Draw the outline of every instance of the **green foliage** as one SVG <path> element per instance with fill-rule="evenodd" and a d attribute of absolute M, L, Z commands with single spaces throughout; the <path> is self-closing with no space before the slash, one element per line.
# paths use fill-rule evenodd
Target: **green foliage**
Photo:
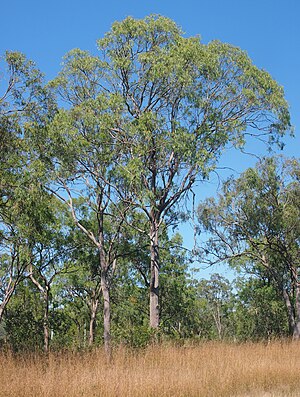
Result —
<path fill-rule="evenodd" d="M 64 161 L 64 170 L 78 171 L 78 157 L 82 166 L 96 171 L 95 163 L 109 169 L 115 161 L 113 169 L 116 176 L 126 181 L 135 198 L 142 207 L 153 206 L 162 211 L 171 208 L 192 185 L 197 174 L 206 178 L 215 165 L 224 148 L 230 141 L 239 146 L 243 146 L 245 129 L 252 128 L 252 135 L 266 135 L 270 142 L 277 141 L 290 128 L 288 108 L 281 89 L 268 73 L 255 67 L 245 52 L 236 47 L 216 41 L 204 46 L 198 37 L 184 38 L 180 28 L 171 20 L 158 15 L 152 15 L 141 20 L 128 17 L 124 21 L 114 23 L 110 31 L 98 42 L 99 56 L 92 56 L 86 51 L 75 49 L 65 56 L 62 70 L 57 78 L 48 85 L 72 108 L 60 111 L 51 128 L 53 141 L 51 145 L 56 156 L 60 153 L 59 162 Z M 95 154 L 98 160 L 90 161 Z"/>
<path fill-rule="evenodd" d="M 18 286 L 18 288 L 9 305 L 7 308 L 4 325 L 6 333 L 6 339 L 9 347 L 15 351 L 37 351 L 42 349 L 43 343 L 43 331 L 42 302 L 39 295 L 25 282 Z"/>
<path fill-rule="evenodd" d="M 179 222 L 179 203 L 191 190 L 196 180 L 209 178 L 225 148 L 231 145 L 242 148 L 248 133 L 271 144 L 278 143 L 290 129 L 289 113 L 283 90 L 267 72 L 256 67 L 245 52 L 234 46 L 216 41 L 204 45 L 198 37 L 186 37 L 173 20 L 157 15 L 151 15 L 141 20 L 130 17 L 113 24 L 111 30 L 98 43 L 97 56 L 76 48 L 64 56 L 61 72 L 45 86 L 42 73 L 23 54 L 8 51 L 3 60 L 7 69 L 3 78 L 4 93 L 0 95 L 0 303 L 4 313 L 5 336 L 14 350 L 37 349 L 43 345 L 43 325 L 49 324 L 52 348 L 86 348 L 89 343 L 89 331 L 93 327 L 95 343 L 102 343 L 103 323 L 99 316 L 105 305 L 101 296 L 105 286 L 111 298 L 112 314 L 112 332 L 116 342 L 142 347 L 159 336 L 178 339 L 191 337 L 220 338 L 252 338 L 286 334 L 286 324 L 279 291 L 286 290 L 295 309 L 295 289 L 299 263 L 299 167 L 297 160 L 285 161 L 282 171 L 287 179 L 279 179 L 277 160 L 267 159 L 256 169 L 246 171 L 240 179 L 226 182 L 220 201 L 208 200 L 199 212 L 203 228 L 210 232 L 221 231 L 205 248 L 207 255 L 215 255 L 216 261 L 226 259 L 234 266 L 252 270 L 259 278 L 247 280 L 237 287 L 236 298 L 226 278 L 215 275 L 209 280 L 196 282 L 189 279 L 188 254 L 183 250 L 181 236 L 170 237 L 168 227 Z M 153 282 L 153 267 L 160 270 L 160 328 L 156 333 L 148 327 L 149 307 L 147 293 Z M 49 298 L 49 318 L 44 319 L 46 289 L 51 291 Z M 92 324 L 94 306 L 96 321 Z M 290 270 L 294 271 L 293 279 L 289 275 Z M 268 279 L 269 284 L 259 282 Z"/>
<path fill-rule="evenodd" d="M 222 339 L 232 337 L 234 333 L 231 328 L 231 320 L 230 316 L 233 310 L 234 304 L 234 298 L 231 286 L 228 280 L 218 274 L 214 274 L 207 280 L 200 280 L 197 286 L 197 305 L 199 320 L 200 318 L 199 332 L 202 337 L 210 339 Z"/>
<path fill-rule="evenodd" d="M 273 286 L 269 283 L 267 284 L 262 280 L 255 278 L 251 278 L 247 280 L 238 280 L 238 286 L 235 306 L 235 310 L 230 321 L 234 322 L 236 338 L 240 340 L 251 340 L 268 339 L 282 337 L 287 337 L 289 333 L 288 323 L 286 315 L 286 309 L 282 300 Z"/>
<path fill-rule="evenodd" d="M 279 158 L 266 158 L 261 161 L 255 169 L 248 169 L 236 180 L 230 179 L 223 186 L 223 194 L 219 196 L 218 200 L 209 199 L 200 205 L 198 211 L 201 227 L 211 235 L 202 251 L 208 262 L 228 261 L 231 265 L 257 276 L 262 280 L 268 279 L 272 287 L 286 304 L 286 309 L 289 314 L 290 328 L 295 328 L 294 322 L 299 318 L 299 310 L 296 297 L 298 285 L 299 259 L 299 221 L 300 217 L 299 194 L 299 163 L 296 159 L 286 160 Z M 292 312 L 288 307 L 293 307 Z"/>

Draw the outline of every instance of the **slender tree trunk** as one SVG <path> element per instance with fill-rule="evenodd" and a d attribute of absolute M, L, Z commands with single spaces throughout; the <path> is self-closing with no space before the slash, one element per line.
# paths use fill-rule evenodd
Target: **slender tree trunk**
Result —
<path fill-rule="evenodd" d="M 44 289 L 44 306 L 45 304 L 44 311 L 43 329 L 44 331 L 44 352 L 47 353 L 49 352 L 49 341 L 50 337 L 49 330 L 49 302 L 50 288 L 47 284 Z"/>
<path fill-rule="evenodd" d="M 295 309 L 295 325 L 293 334 L 293 338 L 296 339 L 300 339 L 300 284 L 297 280 L 296 282 L 296 290 Z"/>
<path fill-rule="evenodd" d="M 0 306 L 0 323 L 1 323 L 3 316 L 5 307 L 5 303 L 3 301 Z"/>
<path fill-rule="evenodd" d="M 50 337 L 49 328 L 49 308 L 50 286 L 50 281 L 49 283 L 43 275 L 42 278 L 44 282 L 44 286 L 41 285 L 38 280 L 34 278 L 32 268 L 32 264 L 30 267 L 30 273 L 29 277 L 33 283 L 39 290 L 42 296 L 44 305 L 43 331 L 44 337 L 44 345 L 43 349 L 45 353 L 49 353 L 49 341 Z"/>
<path fill-rule="evenodd" d="M 0 305 L 0 323 L 1 323 L 4 313 L 6 307 L 12 295 L 12 293 L 10 293 L 5 296 L 3 301 Z"/>
<path fill-rule="evenodd" d="M 96 316 L 98 307 L 99 299 L 93 296 L 91 301 L 90 310 L 90 315 L 89 334 L 89 339 L 88 344 L 91 348 L 92 344 L 93 346 L 95 334 L 96 320 Z"/>
<path fill-rule="evenodd" d="M 213 313 L 213 316 L 217 330 L 218 334 L 219 341 L 220 340 L 222 339 L 222 324 L 220 312 L 219 306 L 217 305 L 216 309 L 216 313 Z"/>
<path fill-rule="evenodd" d="M 289 328 L 290 334 L 294 336 L 295 328 L 295 320 L 294 309 L 291 302 L 290 297 L 288 293 L 284 288 L 283 291 L 283 296 L 285 304 L 287 311 L 288 316 Z"/>
<path fill-rule="evenodd" d="M 101 279 L 100 283 L 103 299 L 103 320 L 104 333 L 103 335 L 105 352 L 109 361 L 111 358 L 111 335 L 110 330 L 111 320 L 110 301 L 109 276 L 108 272 L 109 268 L 109 264 L 107 261 L 104 242 L 104 218 L 103 220 L 104 213 L 102 208 L 98 215 L 99 235 L 99 243 L 98 247 L 99 251 L 99 263 L 101 271 Z M 102 203 L 102 200 L 98 201 Z"/>
<path fill-rule="evenodd" d="M 107 354 L 109 358 L 111 354 L 111 342 L 110 325 L 111 321 L 110 304 L 110 297 L 109 284 L 107 278 L 107 270 L 103 270 L 101 276 L 101 287 L 103 298 L 103 313 L 104 335 L 104 346 L 106 354 Z"/>
<path fill-rule="evenodd" d="M 100 239 L 99 254 L 101 273 L 101 288 L 103 299 L 103 316 L 104 336 L 103 334 L 104 342 L 104 347 L 109 360 L 111 356 L 111 338 L 110 327 L 111 323 L 110 300 L 110 293 L 109 286 L 108 271 L 109 267 L 107 263 L 104 248 L 104 238 L 102 228 L 99 237 L 99 241 Z"/>
<path fill-rule="evenodd" d="M 150 261 L 151 259 L 150 266 L 150 327 L 156 329 L 159 327 L 159 258 L 158 235 L 158 227 L 156 221 L 152 221 L 150 229 Z"/>
<path fill-rule="evenodd" d="M 19 281 L 19 280 L 15 282 L 10 281 L 6 290 L 4 294 L 4 298 L 1 304 L 0 305 L 0 323 L 1 323 L 4 313 L 5 309 L 11 298 L 16 288 L 16 286 Z"/>

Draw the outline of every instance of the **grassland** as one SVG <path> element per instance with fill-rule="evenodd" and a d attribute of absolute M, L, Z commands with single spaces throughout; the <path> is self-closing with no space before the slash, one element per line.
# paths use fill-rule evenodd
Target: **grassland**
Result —
<path fill-rule="evenodd" d="M 85 353 L 68 353 L 52 354 L 47 358 L 40 356 L 16 356 L 6 353 L 0 354 L 0 397 L 90 397 L 115 396 L 126 397 L 149 396 L 192 397 L 197 396 L 206 397 L 230 396 L 243 397 L 248 396 L 255 397 L 300 396 L 300 343 L 292 342 L 285 342 L 234 344 L 209 342 L 194 346 L 153 346 L 141 351 L 133 351 L 123 348 L 116 349 L 111 363 L 107 362 L 104 354 L 101 350 Z"/>

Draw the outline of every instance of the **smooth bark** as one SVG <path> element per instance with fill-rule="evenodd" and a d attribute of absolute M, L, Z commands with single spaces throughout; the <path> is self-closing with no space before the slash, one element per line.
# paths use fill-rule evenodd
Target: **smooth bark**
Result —
<path fill-rule="evenodd" d="M 14 284 L 13 283 L 12 287 L 7 289 L 6 292 L 5 296 L 3 300 L 0 305 L 0 321 L 1 323 L 4 313 L 5 309 L 11 298 L 15 290 L 16 285 Z"/>
<path fill-rule="evenodd" d="M 33 283 L 39 290 L 42 295 L 43 298 L 44 308 L 43 327 L 44 343 L 43 349 L 45 353 L 49 353 L 49 343 L 50 339 L 49 322 L 49 309 L 50 287 L 50 283 L 43 277 L 42 277 L 45 284 L 43 287 L 38 280 L 34 277 L 32 272 L 32 268 L 31 267 L 29 277 L 30 279 Z"/>
<path fill-rule="evenodd" d="M 89 333 L 89 338 L 88 345 L 91 347 L 93 345 L 95 337 L 96 321 L 96 317 L 99 303 L 99 299 L 97 297 L 93 296 L 91 300 L 90 307 L 90 314 Z"/>
<path fill-rule="evenodd" d="M 296 284 L 295 291 L 296 289 L 295 303 L 294 305 L 292 304 L 290 296 L 286 290 L 283 290 L 283 296 L 285 304 L 287 310 L 289 327 L 290 333 L 292 335 L 293 339 L 300 339 L 300 285 Z"/>
<path fill-rule="evenodd" d="M 150 327 L 156 329 L 159 327 L 159 258 L 158 235 L 158 225 L 154 220 L 151 224 L 150 235 L 150 260 L 151 258 L 150 267 Z"/>
<path fill-rule="evenodd" d="M 49 352 L 49 343 L 50 339 L 49 326 L 49 301 L 50 289 L 48 285 L 46 285 L 44 291 L 44 319 L 43 323 L 44 341 L 44 352 L 47 353 Z"/>
<path fill-rule="evenodd" d="M 104 340 L 104 345 L 105 351 L 108 357 L 109 358 L 111 354 L 111 335 L 110 330 L 111 318 L 110 297 L 109 285 L 108 281 L 107 272 L 106 270 L 103 270 L 101 276 L 101 285 L 103 300 L 103 316 L 104 336 L 103 334 Z"/>
<path fill-rule="evenodd" d="M 296 292 L 295 303 L 295 324 L 294 328 L 293 337 L 295 339 L 300 339 L 300 285 L 298 281 L 296 281 L 296 285 L 295 288 Z"/>

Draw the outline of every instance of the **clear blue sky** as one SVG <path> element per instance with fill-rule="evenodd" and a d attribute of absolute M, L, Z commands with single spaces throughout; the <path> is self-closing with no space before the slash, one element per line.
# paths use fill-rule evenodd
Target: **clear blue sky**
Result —
<path fill-rule="evenodd" d="M 199 34 L 204 43 L 216 39 L 236 45 L 247 51 L 256 65 L 268 71 L 284 88 L 290 107 L 296 138 L 286 140 L 285 155 L 300 157 L 300 136 L 298 130 L 300 126 L 300 0 L 186 0 L 182 1 L 168 0 L 112 0 L 108 1 L 84 0 L 2 0 L 0 12 L 0 55 L 6 50 L 19 50 L 37 63 L 48 79 L 53 78 L 59 70 L 62 57 L 68 51 L 74 48 L 87 49 L 96 54 L 96 39 L 101 38 L 115 20 L 121 20 L 129 15 L 140 19 L 151 13 L 160 14 L 172 18 L 181 26 L 187 36 Z M 241 171 L 254 163 L 254 159 L 244 156 L 230 154 L 223 157 L 220 166 L 229 166 Z M 212 194 L 214 186 L 202 186 L 200 190 Z M 187 241 L 191 243 L 192 238 L 186 228 L 183 232 Z"/>

